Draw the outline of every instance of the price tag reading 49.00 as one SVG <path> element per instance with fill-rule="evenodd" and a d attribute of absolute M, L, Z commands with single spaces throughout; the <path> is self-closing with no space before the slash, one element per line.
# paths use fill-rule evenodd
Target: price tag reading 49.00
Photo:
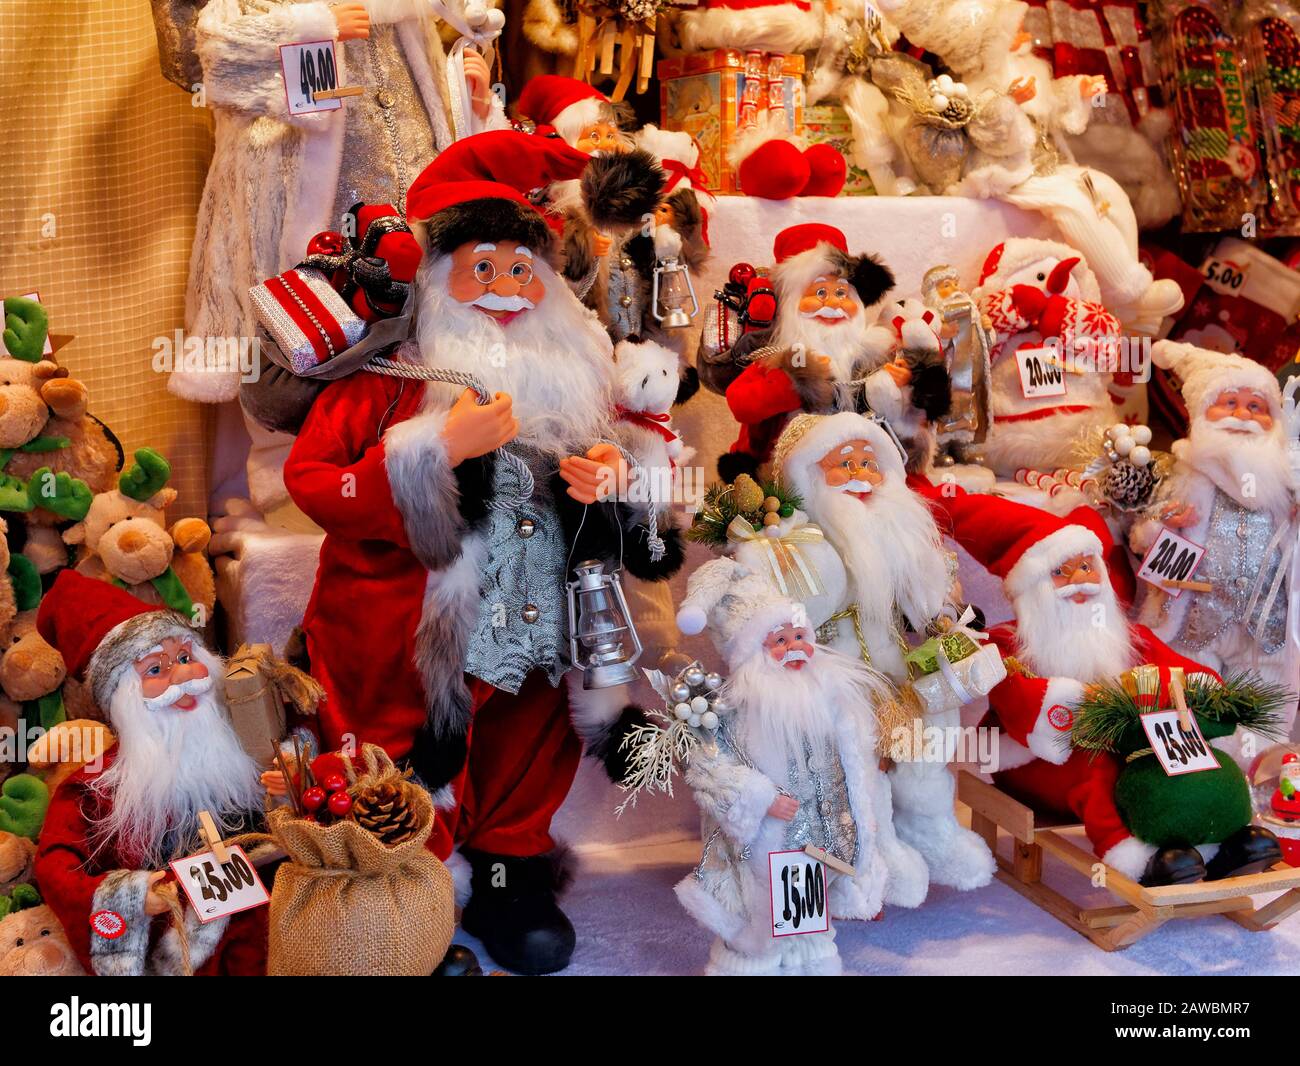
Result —
<path fill-rule="evenodd" d="M 295 115 L 336 110 L 344 106 L 341 99 L 315 100 L 313 93 L 337 88 L 337 71 L 333 41 L 325 40 L 279 46 L 280 57 L 289 113 Z"/>
<path fill-rule="evenodd" d="M 776 937 L 826 931 L 830 928 L 825 865 L 802 851 L 769 852 L 772 922 L 772 935 Z"/>
<path fill-rule="evenodd" d="M 1176 776 L 1196 772 L 1219 769 L 1219 763 L 1201 732 L 1194 716 L 1189 716 L 1189 729 L 1184 729 L 1180 723 L 1178 709 L 1169 709 L 1141 715 L 1142 724 L 1156 756 L 1167 775 Z"/>
<path fill-rule="evenodd" d="M 1155 540 L 1143 560 L 1137 576 L 1165 592 L 1173 598 L 1179 598 L 1184 590 L 1176 585 L 1165 585 L 1166 581 L 1186 581 L 1194 572 L 1205 553 L 1205 548 L 1162 526 Z"/>
<path fill-rule="evenodd" d="M 190 903 L 201 922 L 207 922 L 268 903 L 270 896 L 241 847 L 228 847 L 229 860 L 222 865 L 210 851 L 170 862 L 171 866 Z"/>

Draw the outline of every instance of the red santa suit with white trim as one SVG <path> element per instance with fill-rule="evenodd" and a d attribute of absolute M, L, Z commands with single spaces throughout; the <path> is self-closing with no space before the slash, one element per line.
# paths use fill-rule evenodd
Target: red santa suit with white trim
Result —
<path fill-rule="evenodd" d="M 1075 712 L 1089 684 L 1110 683 L 1135 664 L 1158 665 L 1163 693 L 1170 667 L 1181 667 L 1188 674 L 1213 672 L 1173 651 L 1145 627 L 1128 623 L 1122 604 L 1132 600 L 1133 581 L 1123 548 L 1115 544 L 1102 518 L 1088 507 L 1079 507 L 1064 518 L 998 497 L 968 494 L 956 486 L 928 487 L 917 484 L 931 499 L 942 526 L 988 570 L 1001 578 L 1017 619 L 989 629 L 991 640 L 1022 669 L 1008 662 L 1008 676 L 989 694 L 989 711 L 981 725 L 1000 729 L 997 785 L 1040 813 L 1080 820 L 1098 857 L 1133 880 L 1143 880 L 1158 849 L 1133 837 L 1123 823 L 1114 800 L 1114 784 L 1123 765 L 1113 754 L 1070 748 L 1069 735 Z"/>
<path fill-rule="evenodd" d="M 154 885 L 171 860 L 206 850 L 198 831 L 198 811 L 209 810 L 224 835 L 252 827 L 260 820 L 263 801 L 257 766 L 241 747 L 223 704 L 221 661 L 201 644 L 181 615 L 143 603 L 117 587 L 65 569 L 42 601 L 36 624 L 41 635 L 63 655 L 69 675 L 85 681 L 119 737 L 98 764 L 90 762 L 55 789 L 39 839 L 34 871 L 41 893 L 62 924 L 81 963 L 90 972 L 104 976 L 177 975 L 183 973 L 181 940 L 168 912 L 158 910 Z M 190 962 L 197 975 L 259 975 L 265 973 L 268 911 L 263 906 L 201 924 L 181 895 Z"/>
<path fill-rule="evenodd" d="M 618 472 L 611 341 L 546 259 L 555 252 L 554 233 L 523 193 L 555 181 L 579 179 L 592 207 L 610 202 L 609 188 L 642 167 L 616 201 L 632 223 L 657 202 L 663 174 L 641 153 L 591 158 L 555 139 L 502 130 L 458 141 L 425 170 L 408 195 L 408 214 L 426 250 L 417 279 L 417 340 L 397 353 L 406 363 L 470 374 L 495 398 L 480 408 L 460 385 L 360 372 L 330 385 L 314 403 L 285 468 L 285 483 L 298 505 L 326 531 L 315 588 L 303 622 L 313 673 L 327 690 L 317 721 L 326 747 L 373 741 L 412 765 L 439 803 L 431 847 L 444 859 L 456 845 L 472 869 L 472 895 L 462 922 L 503 966 L 532 973 L 562 968 L 573 949 L 574 931 L 553 900 L 562 878 L 548 826 L 573 781 L 584 740 L 592 753 L 616 763 L 603 728 L 636 715 L 623 688 L 586 691 L 570 672 L 564 588 L 571 567 L 594 558 L 648 580 L 666 576 L 681 562 L 677 531 L 661 529 L 662 549 L 650 535 L 645 508 L 614 502 L 580 504 L 578 486 Z"/>

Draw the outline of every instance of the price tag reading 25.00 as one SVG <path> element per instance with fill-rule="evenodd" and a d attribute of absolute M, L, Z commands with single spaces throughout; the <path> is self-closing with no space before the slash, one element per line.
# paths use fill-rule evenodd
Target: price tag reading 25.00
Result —
<path fill-rule="evenodd" d="M 222 865 L 210 851 L 170 862 L 175 875 L 200 921 L 205 923 L 268 903 L 270 896 L 241 847 L 228 847 L 229 860 Z"/>
<path fill-rule="evenodd" d="M 1194 716 L 1189 716 L 1189 730 L 1180 725 L 1178 709 L 1169 709 L 1140 715 L 1141 721 L 1155 755 L 1168 776 L 1178 776 L 1195 772 L 1220 769 L 1219 764 L 1198 726 Z"/>
<path fill-rule="evenodd" d="M 337 70 L 333 41 L 324 40 L 279 46 L 280 57 L 289 113 L 293 116 L 340 109 L 344 105 L 341 99 L 316 100 L 313 93 L 337 88 Z"/>
<path fill-rule="evenodd" d="M 772 925 L 772 935 L 776 937 L 827 931 L 829 927 L 829 909 L 827 895 L 826 874 L 824 864 L 803 851 L 769 852 Z"/>

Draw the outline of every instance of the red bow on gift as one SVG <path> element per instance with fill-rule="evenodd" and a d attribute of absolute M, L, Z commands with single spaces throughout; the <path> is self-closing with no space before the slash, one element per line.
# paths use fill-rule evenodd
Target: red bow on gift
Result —
<path fill-rule="evenodd" d="M 1012 302 L 1023 319 L 1045 337 L 1057 337 L 1061 335 L 1065 316 L 1072 302 L 1064 293 L 1073 267 L 1079 263 L 1079 257 L 1072 257 L 1057 264 L 1048 277 L 1043 288 L 1022 284 L 1012 286 Z"/>

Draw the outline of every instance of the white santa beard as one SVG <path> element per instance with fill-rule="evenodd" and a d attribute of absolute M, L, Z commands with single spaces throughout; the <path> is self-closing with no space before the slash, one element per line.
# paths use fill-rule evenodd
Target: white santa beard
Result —
<path fill-rule="evenodd" d="M 1272 430 L 1258 434 L 1224 431 L 1203 416 L 1193 420 L 1188 437 L 1174 445 L 1174 452 L 1179 459 L 1200 472 L 1231 498 L 1250 510 L 1267 509 L 1280 518 L 1289 515 L 1293 500 L 1293 475 L 1280 421 L 1275 419 Z"/>
<path fill-rule="evenodd" d="M 776 326 L 772 341 L 773 345 L 782 350 L 802 344 L 808 352 L 827 356 L 831 359 L 833 376 L 837 382 L 853 380 L 854 365 L 866 352 L 866 336 L 871 324 L 863 308 L 859 307 L 851 318 L 838 320 L 831 325 L 825 320 L 801 317 L 796 306 L 786 303 L 778 310 Z"/>
<path fill-rule="evenodd" d="M 734 709 L 736 734 L 749 757 L 761 760 L 766 755 L 780 760 L 786 755 L 802 753 L 805 743 L 815 746 L 836 736 L 836 715 L 858 715 L 869 739 L 874 733 L 873 705 L 888 695 L 888 684 L 879 674 L 854 659 L 818 645 L 810 661 L 799 669 L 790 669 L 774 661 L 764 648 L 756 651 L 732 671 L 723 695 Z"/>
<path fill-rule="evenodd" d="M 454 299 L 446 290 L 452 261 L 445 254 L 422 266 L 416 282 L 420 296 L 417 334 L 422 361 L 430 368 L 452 369 L 473 375 L 490 393 L 503 392 L 513 398 L 512 410 L 520 425 L 517 441 L 555 455 L 581 454 L 610 435 L 613 386 L 612 345 L 593 314 L 581 305 L 560 277 L 542 260 L 534 261 L 534 273 L 545 283 L 546 295 L 533 310 L 523 311 L 504 325 L 472 306 Z M 425 406 L 444 407 L 462 391 L 456 385 L 429 388 Z"/>
<path fill-rule="evenodd" d="M 885 624 L 892 622 L 895 602 L 918 632 L 943 608 L 949 584 L 941 537 L 930 511 L 922 501 L 904 485 L 887 478 L 863 501 L 818 482 L 805 496 L 805 508 L 843 559 L 852 594 L 863 619 Z"/>
<path fill-rule="evenodd" d="M 196 706 L 188 711 L 174 709 L 152 712 L 145 709 L 139 675 L 127 668 L 114 691 L 109 708 L 110 721 L 119 739 L 113 764 L 93 781 L 91 788 L 108 801 L 109 815 L 92 829 L 94 850 L 106 846 L 140 861 L 145 868 L 156 869 L 175 856 L 163 853 L 165 834 L 177 830 L 182 841 L 196 832 L 198 811 L 207 809 L 221 827 L 233 829 L 240 814 L 261 810 L 263 796 L 257 767 L 241 746 L 215 688 L 196 698 Z M 196 647 L 195 653 L 214 677 L 221 677 L 221 660 Z"/>
<path fill-rule="evenodd" d="M 1033 672 L 1042 676 L 1065 676 L 1084 683 L 1112 680 L 1137 663 L 1137 657 L 1129 625 L 1108 582 L 1103 582 L 1099 593 L 1080 604 L 1059 597 L 1051 578 L 1045 577 L 1032 585 L 1030 590 L 1015 599 L 1017 658 Z"/>

